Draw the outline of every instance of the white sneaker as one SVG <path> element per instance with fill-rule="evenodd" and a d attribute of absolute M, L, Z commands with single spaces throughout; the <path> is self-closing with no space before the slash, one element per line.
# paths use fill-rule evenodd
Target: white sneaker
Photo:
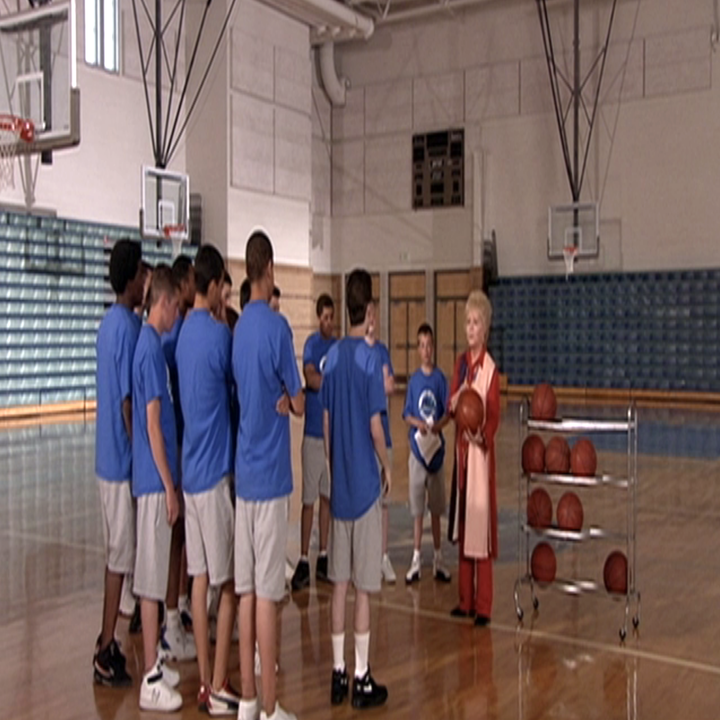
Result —
<path fill-rule="evenodd" d="M 396 575 L 391 562 L 388 554 L 384 554 L 382 560 L 381 568 L 382 574 L 382 578 L 386 583 L 393 584 L 396 582 Z"/>
<path fill-rule="evenodd" d="M 451 583 L 451 577 L 450 573 L 445 566 L 443 562 L 442 556 L 440 553 L 436 553 L 433 562 L 433 577 L 437 580 L 446 583 Z"/>
<path fill-rule="evenodd" d="M 159 660 L 153 669 L 143 677 L 139 698 L 139 705 L 142 710 L 146 710 L 164 712 L 172 712 L 180 709 L 182 705 L 182 697 L 180 693 L 170 687 L 165 680 Z"/>
<path fill-rule="evenodd" d="M 410 567 L 405 576 L 405 580 L 406 584 L 410 584 L 419 581 L 421 576 L 421 558 L 420 553 L 414 552 L 413 555 Z"/>
<path fill-rule="evenodd" d="M 272 715 L 268 716 L 263 709 L 260 714 L 260 720 L 297 720 L 295 715 L 283 709 L 279 704 L 280 703 L 276 701 L 275 709 Z"/>
<path fill-rule="evenodd" d="M 169 626 L 165 626 L 162 630 L 158 646 L 158 655 L 164 660 L 170 660 L 179 662 L 195 660 L 197 656 L 197 652 L 193 636 L 185 631 L 180 623 L 176 627 Z"/>
<path fill-rule="evenodd" d="M 179 685 L 180 679 L 180 675 L 178 671 L 166 665 L 162 659 L 158 659 L 158 663 L 163 676 L 163 680 L 170 688 L 175 688 Z"/>
<path fill-rule="evenodd" d="M 240 700 L 238 709 L 237 720 L 258 720 L 260 715 L 259 703 L 257 698 L 250 700 Z"/>
<path fill-rule="evenodd" d="M 131 573 L 124 576 L 119 609 L 120 615 L 127 617 L 132 617 L 135 609 L 136 600 L 132 592 L 133 584 L 133 577 Z"/>

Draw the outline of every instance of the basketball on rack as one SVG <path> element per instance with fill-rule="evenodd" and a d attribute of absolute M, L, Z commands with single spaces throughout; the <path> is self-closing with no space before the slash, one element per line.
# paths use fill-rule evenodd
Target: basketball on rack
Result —
<path fill-rule="evenodd" d="M 531 418 L 538 420 L 551 420 L 555 418 L 557 411 L 557 403 L 554 391 L 551 385 L 547 383 L 541 383 L 535 387 L 532 398 L 530 414 Z"/>
<path fill-rule="evenodd" d="M 627 594 L 627 560 L 624 554 L 617 550 L 610 553 L 606 560 L 603 573 L 605 586 L 608 592 L 612 593 L 623 594 Z"/>
<path fill-rule="evenodd" d="M 595 476 L 597 469 L 597 455 L 593 443 L 587 438 L 580 438 L 574 444 L 571 451 L 571 469 L 573 474 L 578 476 L 589 477 Z"/>
<path fill-rule="evenodd" d="M 527 514 L 528 526 L 540 529 L 550 527 L 552 520 L 553 509 L 551 497 L 544 488 L 536 488 L 529 496 L 527 506 Z"/>
<path fill-rule="evenodd" d="M 524 440 L 522 448 L 522 468 L 525 473 L 543 473 L 545 468 L 545 447 L 541 438 L 535 434 L 531 434 Z"/>
<path fill-rule="evenodd" d="M 484 408 L 482 399 L 478 393 L 471 388 L 466 388 L 461 393 L 458 399 L 455 411 L 455 418 L 458 428 L 461 432 L 466 430 L 473 435 L 482 427 L 484 420 Z"/>
<path fill-rule="evenodd" d="M 570 448 L 566 440 L 558 436 L 554 436 L 548 443 L 545 452 L 545 461 L 546 471 L 551 474 L 567 474 L 570 469 L 570 459 L 571 455 Z"/>
<path fill-rule="evenodd" d="M 550 583 L 554 581 L 556 574 L 556 559 L 554 551 L 548 543 L 542 542 L 537 545 L 533 551 L 531 558 L 531 570 L 533 578 L 538 582 L 543 583 Z"/>
<path fill-rule="evenodd" d="M 579 532 L 582 529 L 584 517 L 583 506 L 578 496 L 572 492 L 567 492 L 563 494 L 558 503 L 557 510 L 557 521 L 558 527 L 564 530 Z"/>

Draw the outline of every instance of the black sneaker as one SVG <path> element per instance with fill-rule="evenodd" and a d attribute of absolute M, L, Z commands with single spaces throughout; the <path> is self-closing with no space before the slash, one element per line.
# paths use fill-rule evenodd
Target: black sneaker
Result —
<path fill-rule="evenodd" d="M 96 653 L 93 662 L 94 674 L 94 681 L 98 684 L 110 687 L 126 687 L 132 685 L 132 679 L 126 670 L 126 660 L 115 639 L 103 650 Z"/>
<path fill-rule="evenodd" d="M 306 560 L 299 560 L 291 581 L 291 586 L 293 591 L 297 591 L 309 586 L 310 584 L 310 573 L 309 562 Z"/>
<path fill-rule="evenodd" d="M 352 706 L 358 709 L 374 707 L 382 704 L 386 702 L 388 695 L 387 687 L 375 683 L 377 682 L 371 677 L 369 665 L 366 674 L 361 678 L 355 677 L 353 681 Z"/>
<path fill-rule="evenodd" d="M 323 556 L 318 556 L 316 564 L 316 580 L 320 582 L 330 582 L 328 575 L 328 559 L 327 555 L 321 555 Z"/>
<path fill-rule="evenodd" d="M 331 697 L 331 705 L 339 705 L 347 698 L 349 691 L 349 682 L 347 670 L 345 668 L 341 671 L 334 669 L 332 674 Z"/>

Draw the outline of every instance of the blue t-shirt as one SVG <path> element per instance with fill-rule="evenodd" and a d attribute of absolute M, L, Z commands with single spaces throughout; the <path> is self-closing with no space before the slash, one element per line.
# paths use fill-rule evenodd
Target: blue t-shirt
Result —
<path fill-rule="evenodd" d="M 178 339 L 183 322 L 183 317 L 179 314 L 171 331 L 167 333 L 163 333 L 161 337 L 162 346 L 169 372 L 173 397 L 177 435 L 177 444 L 181 446 L 183 437 L 183 416 L 181 407 L 180 394 L 178 380 L 178 372 L 176 360 L 176 350 Z"/>
<path fill-rule="evenodd" d="M 362 338 L 346 337 L 335 344 L 328 353 L 321 388 L 321 401 L 323 409 L 328 411 L 330 416 L 331 512 L 334 518 L 353 521 L 363 516 L 380 495 L 380 478 L 370 426 L 372 416 L 382 412 L 386 405 L 380 355 Z"/>
<path fill-rule="evenodd" d="M 177 344 L 176 355 L 182 413 L 186 419 L 182 448 L 182 490 L 191 494 L 210 490 L 224 477 L 230 474 L 233 468 L 232 442 L 230 418 L 230 400 L 232 381 L 231 355 L 232 339 L 228 326 L 214 319 L 207 310 L 195 310 L 190 312 L 183 325 Z"/>
<path fill-rule="evenodd" d="M 134 312 L 119 304 L 113 304 L 108 311 L 100 324 L 97 338 L 96 385 L 97 400 L 96 421 L 96 441 L 95 470 L 98 477 L 110 481 L 130 480 L 132 469 L 132 450 L 122 413 L 122 403 L 127 398 L 132 398 L 132 362 L 142 322 Z"/>
<path fill-rule="evenodd" d="M 164 492 L 164 488 L 152 454 L 149 438 L 147 416 L 147 405 L 156 398 L 160 398 L 160 421 L 167 459 L 173 482 L 177 486 L 178 472 L 175 418 L 168 370 L 159 335 L 151 325 L 147 324 L 142 327 L 137 344 L 133 364 L 133 389 L 132 393 L 133 427 L 133 442 L 132 489 L 135 497 L 148 494 Z"/>
<path fill-rule="evenodd" d="M 381 375 L 383 366 L 387 365 L 390 378 L 394 376 L 394 371 L 387 346 L 378 340 L 376 340 L 373 347 L 378 354 L 381 367 Z M 381 414 L 381 419 L 387 448 L 392 448 L 392 440 L 390 430 L 388 411 L 387 397 L 386 396 L 385 406 Z M 384 374 L 383 379 L 384 382 Z"/>
<path fill-rule="evenodd" d="M 403 412 L 403 418 L 411 416 L 427 422 L 431 418 L 433 422 L 437 422 L 446 415 L 448 399 L 448 385 L 445 375 L 437 368 L 433 368 L 431 373 L 427 376 L 420 367 L 411 377 L 407 389 L 405 406 Z M 429 472 L 437 472 L 443 464 L 445 452 L 445 439 L 440 433 L 441 447 L 437 450 L 429 465 L 425 462 L 417 446 L 415 439 L 416 428 L 409 427 L 409 440 L 411 449 L 416 458 L 426 467 Z"/>
<path fill-rule="evenodd" d="M 322 374 L 325 365 L 327 353 L 336 341 L 334 337 L 325 339 L 319 331 L 309 336 L 305 344 L 303 355 L 303 365 L 312 364 L 317 372 Z M 323 411 L 319 392 L 306 387 L 305 423 L 304 434 L 310 437 L 323 438 Z"/>
<path fill-rule="evenodd" d="M 235 465 L 236 495 L 246 501 L 264 501 L 286 496 L 292 492 L 292 477 L 290 431 L 290 418 L 277 413 L 276 404 L 285 391 L 292 398 L 299 393 L 302 387 L 295 357 L 291 329 L 285 317 L 271 310 L 265 301 L 254 301 L 247 304 L 235 328 L 232 349 L 232 368 L 237 389 L 240 412 Z"/>

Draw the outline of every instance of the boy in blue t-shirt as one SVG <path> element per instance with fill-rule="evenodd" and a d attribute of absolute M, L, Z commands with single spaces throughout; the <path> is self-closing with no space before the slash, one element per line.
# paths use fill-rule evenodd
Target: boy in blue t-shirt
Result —
<path fill-rule="evenodd" d="M 230 399 L 232 382 L 231 353 L 232 338 L 228 326 L 217 318 L 224 301 L 222 292 L 225 270 L 223 258 L 215 247 L 204 244 L 198 251 L 195 262 L 196 292 L 193 308 L 184 322 L 178 339 L 176 354 L 182 411 L 185 421 L 182 448 L 182 488 L 185 505 L 185 532 L 189 573 L 192 578 L 192 615 L 200 678 L 199 708 L 213 715 L 237 713 L 239 698 L 227 683 L 228 661 L 236 607 L 233 583 L 233 549 L 234 515 L 231 493 L 233 462 L 230 411 Z M 214 669 L 211 676 L 208 628 L 207 595 L 209 585 L 220 588 Z"/>
<path fill-rule="evenodd" d="M 426 322 L 418 328 L 418 349 L 421 365 L 411 377 L 408 385 L 403 417 L 409 428 L 409 440 L 410 450 L 408 462 L 409 494 L 410 511 L 414 519 L 414 551 L 410 567 L 404 578 L 408 584 L 419 580 L 421 573 L 421 543 L 426 500 L 430 510 L 434 548 L 433 577 L 443 582 L 450 582 L 451 578 L 442 561 L 440 520 L 446 509 L 444 469 L 445 441 L 441 431 L 449 421 L 448 406 L 448 384 L 444 374 L 433 364 L 433 331 Z M 430 436 L 437 436 L 434 442 Z"/>
<path fill-rule="evenodd" d="M 351 580 L 355 589 L 354 635 L 355 639 L 355 667 L 351 705 L 359 709 L 383 704 L 388 697 L 387 689 L 373 680 L 368 663 L 370 632 L 370 611 L 369 594 L 381 590 L 381 491 L 390 492 L 391 472 L 380 414 L 386 405 L 381 363 L 378 354 L 365 340 L 371 318 L 372 286 L 370 275 L 365 270 L 355 270 L 347 277 L 346 300 L 351 328 L 349 334 L 332 347 L 327 356 L 321 390 L 324 441 L 331 474 L 331 531 L 329 575 L 334 584 L 332 602 L 332 628 L 333 670 L 331 688 L 332 705 L 341 704 L 349 692 L 349 681 L 344 658 L 345 613 L 347 591 Z M 379 472 L 376 454 L 381 467 Z"/>
<path fill-rule="evenodd" d="M 323 441 L 323 411 L 319 396 L 327 353 L 336 340 L 333 334 L 334 314 L 334 302 L 328 294 L 321 294 L 315 306 L 319 329 L 307 338 L 303 354 L 303 371 L 306 382 L 305 396 L 306 400 L 305 425 L 302 446 L 302 474 L 301 555 L 292 578 L 292 590 L 299 590 L 310 585 L 310 572 L 308 556 L 315 501 L 320 497 L 319 516 L 319 553 L 316 565 L 316 580 L 328 582 L 327 546 L 330 520 L 329 498 L 330 487 Z"/>
<path fill-rule="evenodd" d="M 133 494 L 137 499 L 137 547 L 134 576 L 134 593 L 140 598 L 144 659 L 144 674 L 139 697 L 140 709 L 172 712 L 182 706 L 182 696 L 173 688 L 179 681 L 179 674 L 164 667 L 157 653 L 158 635 L 158 603 L 164 600 L 167 592 L 172 528 L 178 517 L 179 505 L 176 489 L 178 480 L 177 443 L 175 419 L 169 374 L 161 343 L 161 334 L 171 329 L 177 317 L 178 301 L 177 289 L 169 266 L 160 263 L 154 270 L 149 293 L 149 320 L 140 332 L 133 362 L 133 457 L 132 480 Z"/>
<path fill-rule="evenodd" d="M 94 678 L 96 683 L 114 687 L 131 685 L 131 678 L 126 669 L 126 660 L 114 638 L 124 577 L 133 571 L 135 547 L 135 524 L 130 481 L 132 461 L 132 363 L 141 323 L 133 309 L 142 299 L 144 277 L 141 260 L 141 245 L 123 238 L 115 244 L 110 254 L 109 271 L 111 285 L 116 295 L 116 300 L 105 315 L 98 330 L 96 375 L 97 401 L 95 471 L 98 481 L 106 560 L 102 627 L 93 658 Z"/>
<path fill-rule="evenodd" d="M 237 389 L 240 411 L 235 468 L 236 496 L 235 535 L 235 589 L 240 598 L 239 614 L 242 697 L 238 712 L 238 720 L 257 718 L 258 703 L 254 669 L 254 648 L 257 635 L 261 664 L 262 704 L 261 720 L 291 720 L 296 717 L 280 707 L 276 697 L 277 603 L 284 597 L 289 495 L 293 492 L 289 411 L 302 416 L 305 402 L 295 357 L 291 330 L 285 318 L 271 310 L 268 304 L 274 289 L 273 248 L 264 232 L 256 231 L 248 239 L 245 258 L 247 275 L 251 285 L 251 296 L 235 328 L 232 352 L 233 375 Z"/>
<path fill-rule="evenodd" d="M 390 466 L 392 466 L 392 442 L 388 410 L 388 399 L 394 392 L 395 387 L 394 380 L 394 371 L 387 346 L 377 338 L 377 307 L 374 300 L 369 307 L 369 323 L 366 340 L 377 352 L 382 369 L 384 388 L 386 399 L 385 407 L 381 414 L 381 419 Z M 383 581 L 393 585 L 396 581 L 396 575 L 388 551 L 388 531 L 389 527 L 388 504 L 388 496 L 384 495 L 382 505 L 382 562 L 381 567 Z"/>

